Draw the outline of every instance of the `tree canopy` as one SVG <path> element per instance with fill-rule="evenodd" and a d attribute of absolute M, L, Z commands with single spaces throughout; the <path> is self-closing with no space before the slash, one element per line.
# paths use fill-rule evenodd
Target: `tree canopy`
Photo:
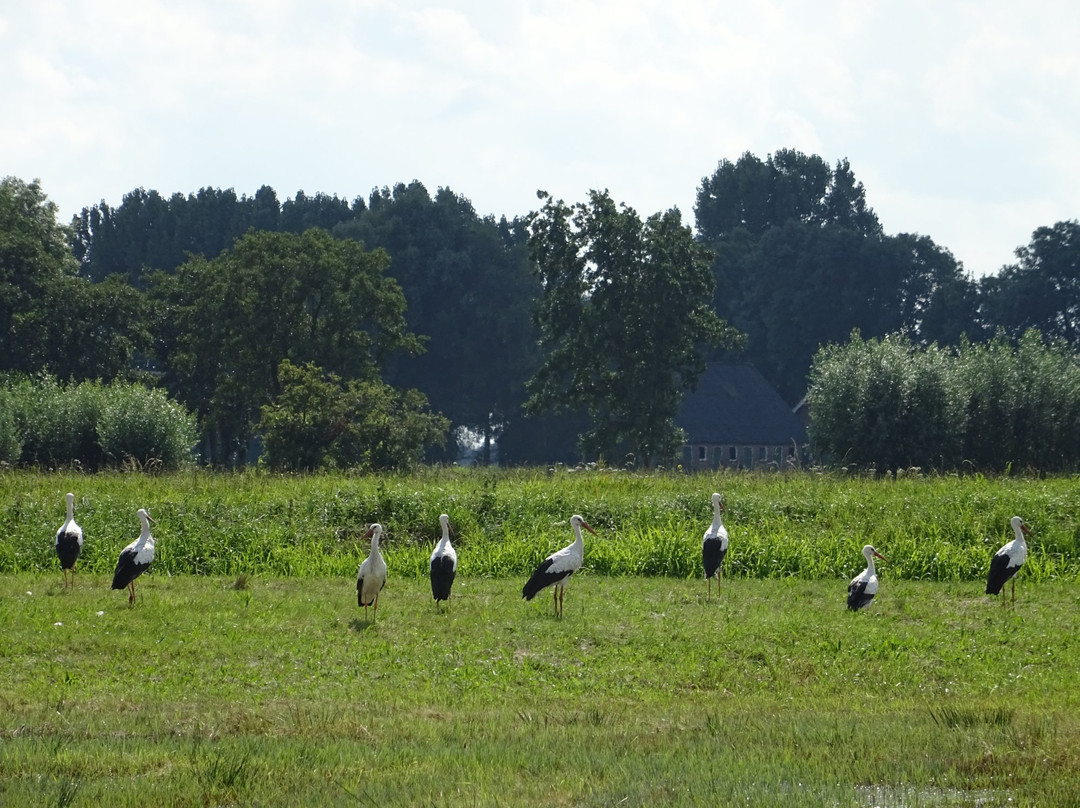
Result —
<path fill-rule="evenodd" d="M 529 411 L 585 412 L 591 420 L 580 438 L 586 452 L 612 461 L 623 446 L 643 464 L 672 458 L 683 440 L 673 422 L 683 392 L 692 388 L 706 366 L 699 345 L 735 346 L 738 336 L 711 309 L 710 253 L 695 241 L 676 209 L 653 215 L 643 222 L 631 207 L 617 205 L 607 192 L 591 191 L 588 201 L 570 206 L 542 192 L 543 208 L 529 217 L 530 253 L 538 269 L 543 289 L 536 315 L 546 351 L 545 360 L 529 384 Z"/>
<path fill-rule="evenodd" d="M 405 300 L 396 282 L 384 275 L 390 260 L 383 250 L 366 251 L 358 242 L 334 239 L 325 230 L 312 229 L 301 235 L 251 232 L 215 259 L 192 257 L 173 274 L 155 274 L 152 291 L 156 302 L 158 345 L 166 387 L 199 414 L 210 437 L 209 456 L 221 463 L 240 457 L 265 405 L 280 393 L 278 367 L 285 358 L 296 364 L 312 362 L 349 380 L 379 381 L 381 367 L 392 354 L 419 352 L 422 342 L 405 328 Z"/>

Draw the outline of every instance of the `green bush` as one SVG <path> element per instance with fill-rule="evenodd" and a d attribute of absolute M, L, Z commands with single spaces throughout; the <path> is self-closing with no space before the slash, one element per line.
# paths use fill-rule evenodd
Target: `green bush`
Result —
<path fill-rule="evenodd" d="M 47 468 L 56 468 L 76 465 L 91 471 L 104 467 L 128 465 L 133 462 L 140 466 L 151 464 L 173 470 L 191 461 L 197 434 L 194 418 L 162 392 L 135 384 L 104 385 L 98 381 L 64 385 L 51 376 L 41 376 L 10 381 L 0 396 L 0 460 Z"/>
<path fill-rule="evenodd" d="M 1030 331 L 1014 344 L 1002 337 L 981 345 L 965 343 L 954 351 L 931 346 L 922 348 L 897 335 L 863 341 L 856 331 L 846 345 L 830 345 L 817 352 L 810 373 L 810 447 L 820 462 L 889 470 L 912 467 L 998 471 L 1011 468 L 1062 471 L 1080 467 L 1080 362 L 1075 351 L 1062 342 L 1046 343 L 1036 331 Z"/>
<path fill-rule="evenodd" d="M 97 431 L 103 455 L 109 465 L 125 465 L 134 460 L 141 468 L 157 463 L 166 469 L 174 469 L 191 462 L 193 449 L 198 435 L 196 420 L 180 404 L 170 399 L 163 391 L 144 387 L 137 384 L 115 384 L 103 390 L 103 404 L 97 424 Z"/>

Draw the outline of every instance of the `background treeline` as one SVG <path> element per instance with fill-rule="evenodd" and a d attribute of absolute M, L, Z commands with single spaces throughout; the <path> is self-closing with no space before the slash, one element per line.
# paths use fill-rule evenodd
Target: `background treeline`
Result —
<path fill-rule="evenodd" d="M 55 209 L 38 185 L 7 178 L 0 204 L 0 371 L 52 374 L 61 381 L 136 379 L 161 386 L 198 416 L 203 459 L 216 463 L 244 462 L 249 439 L 283 391 L 281 360 L 336 376 L 343 392 L 350 382 L 381 383 L 410 396 L 399 417 L 446 417 L 449 440 L 425 445 L 427 460 L 452 460 L 464 436 L 485 448 L 497 437 L 501 462 L 525 464 L 578 459 L 577 436 L 585 430 L 582 413 L 523 416 L 528 383 L 549 358 L 535 312 L 546 282 L 529 255 L 529 217 L 480 217 L 467 199 L 445 188 L 432 195 L 419 182 L 374 190 L 365 200 L 299 193 L 283 202 L 267 185 L 248 196 L 210 188 L 169 197 L 138 188 L 113 207 L 104 202 L 84 209 L 67 228 L 55 222 Z M 694 240 L 712 254 L 714 314 L 745 335 L 739 360 L 753 362 L 791 405 L 807 393 L 811 365 L 818 347 L 844 344 L 856 329 L 864 339 L 892 338 L 910 346 L 942 350 L 1003 340 L 1014 345 L 1029 328 L 1073 352 L 1080 338 L 1080 223 L 1065 221 L 1037 229 L 1015 262 L 977 280 L 928 234 L 886 234 L 847 160 L 831 165 L 820 157 L 784 149 L 763 159 L 747 153 L 734 162 L 723 159 L 697 189 Z M 962 460 L 1002 468 L 1020 455 L 992 450 Z M 731 343 L 700 350 L 710 358 L 732 358 Z M 305 426 L 302 408 L 286 419 L 277 422 Z"/>

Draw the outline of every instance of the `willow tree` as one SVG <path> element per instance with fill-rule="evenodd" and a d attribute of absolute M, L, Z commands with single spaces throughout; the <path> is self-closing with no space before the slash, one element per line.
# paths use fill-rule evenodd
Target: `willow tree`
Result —
<path fill-rule="evenodd" d="M 584 453 L 610 461 L 626 450 L 643 464 L 673 458 L 683 439 L 673 420 L 684 393 L 694 387 L 706 364 L 701 347 L 736 347 L 741 336 L 716 315 L 712 307 L 712 253 L 695 241 L 676 208 L 643 220 L 627 205 L 616 205 L 607 192 L 590 191 L 588 201 L 570 206 L 542 191 L 538 195 L 545 205 L 528 217 L 530 253 L 543 288 L 534 316 L 541 331 L 545 360 L 528 385 L 527 412 L 585 413 L 589 425 L 579 437 Z"/>

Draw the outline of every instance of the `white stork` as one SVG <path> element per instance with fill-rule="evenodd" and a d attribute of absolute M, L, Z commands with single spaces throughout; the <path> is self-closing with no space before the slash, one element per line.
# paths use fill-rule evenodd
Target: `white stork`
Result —
<path fill-rule="evenodd" d="M 862 552 L 867 561 L 867 568 L 861 573 L 851 580 L 848 589 L 847 605 L 849 610 L 856 611 L 869 605 L 873 600 L 878 588 L 878 581 L 875 568 L 874 557 L 886 560 L 870 545 L 864 545 Z"/>
<path fill-rule="evenodd" d="M 439 518 L 442 530 L 442 537 L 435 547 L 430 558 L 430 578 L 433 597 L 437 607 L 442 600 L 448 603 L 456 573 L 457 556 L 450 540 L 451 532 L 448 515 L 444 513 Z"/>
<path fill-rule="evenodd" d="M 1012 603 L 1015 604 L 1015 575 L 1027 559 L 1027 546 L 1025 536 L 1031 533 L 1020 516 L 1014 516 L 1009 520 L 1014 532 L 1014 539 L 1007 543 L 996 552 L 991 561 L 987 579 L 986 594 L 995 595 L 1002 592 L 1002 604 L 1004 604 L 1004 597 L 1003 588 L 1006 582 L 1012 580 Z"/>
<path fill-rule="evenodd" d="M 714 512 L 712 524 L 704 534 L 702 546 L 702 557 L 705 577 L 707 581 L 707 601 L 711 596 L 711 582 L 714 576 L 718 584 L 718 598 L 722 576 L 722 565 L 728 549 L 729 538 L 728 532 L 722 522 L 722 514 L 725 510 L 719 493 L 713 493 L 711 499 Z"/>
<path fill-rule="evenodd" d="M 369 606 L 373 606 L 372 621 L 377 617 L 378 597 L 380 592 L 385 585 L 388 573 L 387 566 L 379 550 L 379 542 L 383 528 L 381 524 L 374 523 L 363 536 L 371 539 L 371 547 L 369 555 L 361 564 L 358 572 L 357 585 L 358 605 L 364 608 L 365 619 L 367 619 L 367 611 Z"/>
<path fill-rule="evenodd" d="M 129 589 L 129 605 L 134 605 L 136 599 L 134 582 L 136 578 L 148 569 L 154 558 L 155 550 L 155 541 L 150 531 L 151 519 L 145 509 L 140 508 L 137 512 L 142 524 L 140 536 L 121 551 L 115 571 L 111 589 L 116 590 Z"/>
<path fill-rule="evenodd" d="M 576 535 L 573 543 L 546 558 L 536 569 L 523 588 L 522 595 L 525 600 L 532 600 L 542 589 L 553 585 L 553 592 L 556 618 L 563 615 L 563 600 L 566 586 L 571 575 L 582 566 L 584 545 L 581 530 L 583 528 L 596 535 L 595 531 L 587 524 L 581 516 L 574 514 L 569 521 Z"/>
<path fill-rule="evenodd" d="M 65 589 L 69 586 L 68 572 L 71 572 L 70 585 L 73 589 L 74 583 L 75 564 L 81 552 L 84 538 L 82 529 L 75 521 L 73 512 L 75 495 L 69 492 L 66 497 L 67 518 L 56 533 L 55 549 L 61 564 Z"/>

